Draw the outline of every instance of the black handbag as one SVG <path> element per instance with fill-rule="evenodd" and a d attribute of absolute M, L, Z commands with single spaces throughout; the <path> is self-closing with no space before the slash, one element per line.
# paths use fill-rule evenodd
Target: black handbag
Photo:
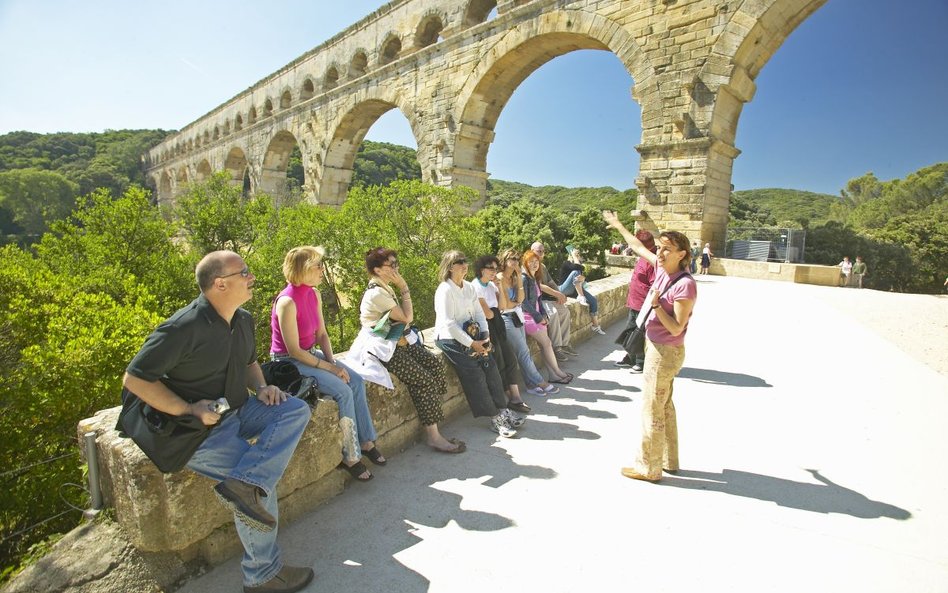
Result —
<path fill-rule="evenodd" d="M 172 473 L 184 468 L 195 452 L 210 434 L 212 427 L 204 425 L 200 418 L 189 414 L 175 416 L 164 413 L 148 405 L 133 393 L 123 387 L 122 396 L 122 407 L 116 427 L 122 437 L 131 438 L 162 473 Z"/>
<path fill-rule="evenodd" d="M 262 370 L 266 384 L 276 386 L 283 391 L 306 401 L 313 408 L 317 407 L 319 399 L 318 385 L 315 379 L 311 377 L 303 377 L 294 363 L 285 359 L 267 361 L 260 366 Z"/>

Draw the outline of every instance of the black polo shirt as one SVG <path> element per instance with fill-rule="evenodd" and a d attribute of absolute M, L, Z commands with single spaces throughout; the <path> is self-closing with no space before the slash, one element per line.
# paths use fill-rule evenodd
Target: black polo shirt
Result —
<path fill-rule="evenodd" d="M 254 325 L 250 313 L 239 307 L 230 325 L 219 315 L 203 294 L 201 295 L 156 328 L 126 369 L 129 374 L 149 382 L 159 380 L 180 397 L 188 402 L 226 397 L 233 409 L 244 404 L 248 397 L 247 367 L 255 361 Z"/>

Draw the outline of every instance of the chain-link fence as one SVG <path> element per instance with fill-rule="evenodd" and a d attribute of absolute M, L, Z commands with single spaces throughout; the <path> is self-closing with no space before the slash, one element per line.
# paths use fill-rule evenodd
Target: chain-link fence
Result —
<path fill-rule="evenodd" d="M 742 227 L 732 228 L 728 227 L 726 238 L 726 249 L 725 258 L 792 263 L 803 263 L 804 257 L 806 231 L 801 229 L 778 228 L 768 227 Z"/>

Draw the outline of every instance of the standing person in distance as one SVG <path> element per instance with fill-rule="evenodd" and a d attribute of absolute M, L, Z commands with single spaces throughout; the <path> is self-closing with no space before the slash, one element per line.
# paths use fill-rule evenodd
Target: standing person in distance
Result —
<path fill-rule="evenodd" d="M 713 254 L 711 251 L 709 243 L 705 243 L 704 247 L 702 251 L 701 260 L 701 275 L 708 275 L 711 259 L 713 258 Z"/>
<path fill-rule="evenodd" d="M 660 481 L 663 470 L 673 473 L 679 470 L 679 459 L 676 410 L 672 400 L 674 379 L 683 364 L 685 353 L 684 340 L 697 295 L 696 283 L 688 271 L 690 249 L 687 237 L 680 232 L 668 231 L 660 233 L 657 253 L 652 253 L 620 222 L 614 212 L 604 211 L 603 216 L 607 225 L 619 231 L 638 256 L 646 259 L 656 267 L 655 281 L 645 306 L 650 306 L 652 311 L 645 324 L 647 341 L 645 359 L 642 410 L 642 435 L 639 453 L 633 466 L 622 468 L 622 475 L 634 479 L 655 482 Z"/>

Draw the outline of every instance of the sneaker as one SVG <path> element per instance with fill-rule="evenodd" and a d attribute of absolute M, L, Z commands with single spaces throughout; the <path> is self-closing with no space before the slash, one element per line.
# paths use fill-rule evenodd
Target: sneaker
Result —
<path fill-rule="evenodd" d="M 614 362 L 615 365 L 621 367 L 631 367 L 634 365 L 627 355 L 620 360 Z"/>
<path fill-rule="evenodd" d="M 543 387 L 538 386 L 531 388 L 527 389 L 528 393 L 539 396 L 545 396 L 548 394 Z"/>
<path fill-rule="evenodd" d="M 592 332 L 596 333 L 600 335 L 606 335 L 606 332 L 599 326 L 592 326 L 591 328 Z"/>
<path fill-rule="evenodd" d="M 221 503 L 235 513 L 240 520 L 253 529 L 264 532 L 272 531 L 276 524 L 276 520 L 263 506 L 260 501 L 262 490 L 256 486 L 232 478 L 228 478 L 214 486 L 215 492 Z"/>
<path fill-rule="evenodd" d="M 588 301 L 584 295 L 579 295 L 576 299 L 581 305 L 585 306 L 589 306 Z"/>
<path fill-rule="evenodd" d="M 632 373 L 641 373 L 643 372 L 643 368 L 642 364 L 638 363 L 636 363 L 630 369 Z"/>
<path fill-rule="evenodd" d="M 515 414 L 509 408 L 505 408 L 501 413 L 505 422 L 508 427 L 516 430 L 520 428 L 525 423 L 526 419 Z"/>
<path fill-rule="evenodd" d="M 560 348 L 555 350 L 555 357 L 558 362 L 564 362 L 569 360 L 568 355 Z"/>
<path fill-rule="evenodd" d="M 260 585 L 254 586 L 243 586 L 244 593 L 260 593 L 269 592 L 294 593 L 306 587 L 314 579 L 314 573 L 312 569 L 308 567 L 297 567 L 284 565 L 278 573 L 271 579 Z"/>
<path fill-rule="evenodd" d="M 490 429 L 502 437 L 511 438 L 515 436 L 517 432 L 516 430 L 509 426 L 503 413 L 501 413 L 491 418 L 490 423 Z"/>

